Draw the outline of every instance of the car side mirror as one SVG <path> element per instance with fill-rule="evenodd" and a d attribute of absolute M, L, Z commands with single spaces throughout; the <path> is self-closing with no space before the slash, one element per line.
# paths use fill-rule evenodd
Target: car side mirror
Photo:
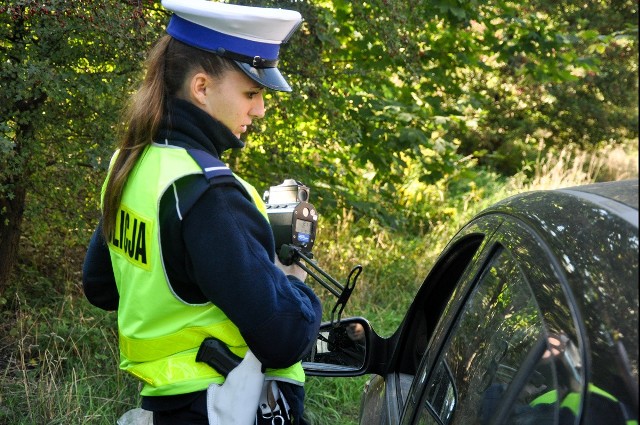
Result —
<path fill-rule="evenodd" d="M 302 361 L 303 368 L 308 376 L 356 376 L 364 374 L 369 361 L 373 331 L 367 319 L 357 317 L 343 319 L 337 322 L 321 324 L 316 343 L 309 354 Z"/>

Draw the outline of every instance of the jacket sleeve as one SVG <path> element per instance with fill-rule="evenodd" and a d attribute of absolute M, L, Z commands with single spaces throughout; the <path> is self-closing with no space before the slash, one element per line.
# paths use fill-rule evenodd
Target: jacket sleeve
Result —
<path fill-rule="evenodd" d="M 119 297 L 116 284 L 109 252 L 106 242 L 102 234 L 102 222 L 100 222 L 93 234 L 84 260 L 82 278 L 83 287 L 85 295 L 90 303 L 102 309 L 110 311 L 117 310 L 119 301 Z"/>
<path fill-rule="evenodd" d="M 251 349 L 265 367 L 275 368 L 286 367 L 300 360 L 309 350 L 316 340 L 322 313 L 320 301 L 311 289 L 295 277 L 285 275 L 274 263 L 275 252 L 272 232 L 268 222 L 238 188 L 227 186 L 216 186 L 208 189 L 183 220 L 182 227 L 189 272 L 204 295 L 223 311 L 238 328 Z"/>

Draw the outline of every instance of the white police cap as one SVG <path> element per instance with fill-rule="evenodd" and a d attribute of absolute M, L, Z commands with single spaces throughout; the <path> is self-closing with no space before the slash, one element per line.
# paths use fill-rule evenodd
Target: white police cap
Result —
<path fill-rule="evenodd" d="M 296 11 L 282 9 L 242 6 L 203 0 L 162 0 L 162 5 L 174 13 L 167 28 L 167 33 L 176 39 L 194 47 L 209 51 L 233 60 L 245 74 L 261 85 L 274 90 L 290 92 L 291 88 L 277 68 L 280 45 L 287 41 L 303 20 L 301 15 Z"/>

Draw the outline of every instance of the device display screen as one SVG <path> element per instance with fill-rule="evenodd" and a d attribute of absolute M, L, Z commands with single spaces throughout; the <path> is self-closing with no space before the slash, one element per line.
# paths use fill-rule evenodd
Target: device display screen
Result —
<path fill-rule="evenodd" d="M 308 235 L 310 235 L 312 230 L 312 222 L 308 221 L 300 220 L 296 220 L 295 231 L 299 233 L 304 233 Z"/>

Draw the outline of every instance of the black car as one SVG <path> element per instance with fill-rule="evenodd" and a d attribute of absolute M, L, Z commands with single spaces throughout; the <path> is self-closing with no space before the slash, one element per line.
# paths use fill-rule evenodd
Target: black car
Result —
<path fill-rule="evenodd" d="M 419 290 L 398 330 L 390 338 L 380 338 L 364 318 L 351 318 L 323 325 L 316 348 L 304 364 L 308 375 L 337 377 L 371 374 L 361 401 L 360 423 L 368 425 L 451 424 L 638 424 L 638 262 L 639 246 L 638 223 L 638 180 L 631 180 L 548 191 L 537 191 L 513 196 L 480 213 L 457 233 L 447 246 Z"/>

